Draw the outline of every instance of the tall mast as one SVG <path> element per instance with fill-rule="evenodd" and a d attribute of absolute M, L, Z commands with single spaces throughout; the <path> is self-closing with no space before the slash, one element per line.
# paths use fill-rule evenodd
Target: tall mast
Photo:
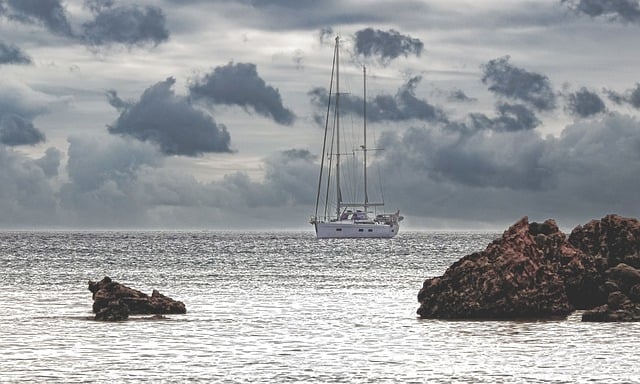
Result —
<path fill-rule="evenodd" d="M 337 202 L 337 213 L 336 217 L 339 218 L 341 213 L 342 198 L 341 194 L 340 181 L 340 130 L 339 123 L 340 119 L 339 112 L 339 100 L 340 96 L 339 79 L 339 36 L 336 36 L 335 40 L 336 42 L 336 51 L 335 55 L 336 61 L 336 105 L 335 109 L 336 117 L 336 180 Z"/>
<path fill-rule="evenodd" d="M 366 119 L 366 94 L 367 96 L 366 87 L 366 66 L 363 65 L 363 132 L 363 145 L 362 147 L 364 155 L 364 211 L 367 212 L 368 205 L 369 199 L 368 200 L 367 181 L 367 142 Z"/>

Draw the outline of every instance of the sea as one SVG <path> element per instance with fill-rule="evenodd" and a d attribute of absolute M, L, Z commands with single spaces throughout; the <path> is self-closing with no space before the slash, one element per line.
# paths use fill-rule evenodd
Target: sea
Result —
<path fill-rule="evenodd" d="M 442 275 L 448 266 L 466 254 L 479 251 L 501 234 L 469 232 L 401 232 L 395 239 L 316 239 L 311 231 L 235 232 L 190 231 L 13 231 L 0 233 L 0 382 L 87 383 L 433 383 L 640 383 L 640 323 L 581 323 L 579 311 L 563 320 L 493 321 L 448 321 L 419 319 L 416 314 L 418 291 L 426 278 Z M 106 277 L 149 294 L 154 289 L 186 304 L 187 314 L 154 319 L 135 315 L 126 321 L 111 323 L 93 321 L 90 282 Z"/>

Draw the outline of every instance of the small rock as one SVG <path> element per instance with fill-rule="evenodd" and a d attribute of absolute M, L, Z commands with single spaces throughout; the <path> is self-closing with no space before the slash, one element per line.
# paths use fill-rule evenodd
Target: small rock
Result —
<path fill-rule="evenodd" d="M 163 295 L 154 289 L 151 296 L 145 294 L 140 291 L 133 289 L 119 283 L 112 281 L 108 276 L 97 282 L 89 281 L 89 289 L 92 293 L 93 301 L 93 312 L 96 313 L 96 320 L 117 321 L 124 320 L 130 315 L 138 314 L 145 315 L 180 314 L 186 313 L 186 308 L 183 302 L 177 301 Z"/>

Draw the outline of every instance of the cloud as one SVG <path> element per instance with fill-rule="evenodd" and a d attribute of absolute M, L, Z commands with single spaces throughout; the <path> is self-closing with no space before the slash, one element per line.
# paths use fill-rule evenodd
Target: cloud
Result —
<path fill-rule="evenodd" d="M 605 89 L 605 92 L 610 100 L 620 105 L 621 104 L 627 103 L 636 109 L 640 109 L 640 83 L 637 83 L 635 88 L 627 90 L 623 95 L 619 93 L 614 91 Z"/>
<path fill-rule="evenodd" d="M 265 164 L 265 183 L 280 200 L 280 204 L 289 205 L 309 205 L 313 202 L 316 190 L 316 181 L 319 170 L 315 162 L 318 159 L 307 149 L 292 149 L 281 151 L 266 159 Z"/>
<path fill-rule="evenodd" d="M 128 226 L 144 223 L 148 220 L 147 212 L 149 204 L 146 192 L 147 186 L 140 176 L 147 168 L 153 169 L 161 164 L 162 160 L 160 153 L 149 144 L 119 139 L 103 140 L 91 139 L 84 137 L 69 137 L 67 172 L 70 180 L 60 189 L 60 204 L 72 225 L 109 226 L 124 223 Z"/>
<path fill-rule="evenodd" d="M 388 31 L 376 30 L 369 28 L 355 32 L 355 37 L 354 54 L 366 57 L 376 57 L 383 63 L 387 63 L 401 56 L 407 57 L 411 54 L 419 57 L 423 50 L 424 44 L 418 39 L 403 35 L 392 29 Z"/>
<path fill-rule="evenodd" d="M 369 2 L 364 7 L 360 1 L 316 0 L 235 0 L 231 2 L 222 1 L 223 4 L 233 3 L 233 7 L 221 7 L 222 12 L 227 12 L 223 17 L 234 17 L 235 21 L 258 29 L 282 31 L 286 30 L 307 31 L 334 26 L 355 26 L 359 28 L 365 25 L 397 25 L 400 19 L 405 24 L 419 25 L 424 22 L 424 17 L 433 8 L 422 0 L 404 0 L 400 2 L 390 2 L 382 0 L 374 0 Z M 184 2 L 202 2 L 211 3 L 211 1 L 195 0 L 180 0 Z"/>
<path fill-rule="evenodd" d="M 34 163 L 40 167 L 44 173 L 47 178 L 51 178 L 57 176 L 62 157 L 63 155 L 61 151 L 53 147 L 49 147 L 46 151 L 44 156 L 38 159 L 34 160 Z"/>
<path fill-rule="evenodd" d="M 9 7 L 8 13 L 10 18 L 27 23 L 43 23 L 52 33 L 64 36 L 73 36 L 72 29 L 67 17 L 67 13 L 62 3 L 58 0 L 6 0 Z"/>
<path fill-rule="evenodd" d="M 606 109 L 605 105 L 601 98 L 595 93 L 583 87 L 578 91 L 567 96 L 568 97 L 566 109 L 572 114 L 581 117 L 589 117 L 604 112 Z"/>
<path fill-rule="evenodd" d="M 271 86 L 267 85 L 263 79 L 258 75 L 255 64 L 247 63 L 230 63 L 226 65 L 217 67 L 211 72 L 195 80 L 189 88 L 192 96 L 196 99 L 203 100 L 212 104 L 220 104 L 241 106 L 247 110 L 251 108 L 258 114 L 271 118 L 279 124 L 290 125 L 294 122 L 295 117 L 292 111 L 284 107 L 279 91 Z"/>
<path fill-rule="evenodd" d="M 315 162 L 316 157 L 307 150 L 303 149 L 291 149 L 278 152 L 266 158 L 264 162 L 265 170 L 265 176 L 262 182 L 251 181 L 245 173 L 239 172 L 226 175 L 223 180 L 213 183 L 208 187 L 217 190 L 216 200 L 213 204 L 221 208 L 231 207 L 235 210 L 243 210 L 245 206 L 250 209 L 278 209 L 301 205 L 310 206 L 315 200 L 317 181 L 319 169 Z"/>
<path fill-rule="evenodd" d="M 95 14 L 94 20 L 82 24 L 82 39 L 89 44 L 96 46 L 107 45 L 116 43 L 128 46 L 141 46 L 149 44 L 155 46 L 169 39 L 169 32 L 166 26 L 166 20 L 163 12 L 159 7 L 130 5 L 114 7 L 111 1 L 94 2 L 89 3 L 90 8 Z"/>
<path fill-rule="evenodd" d="M 164 81 L 159 82 L 145 90 L 138 102 L 130 103 L 124 101 L 118 97 L 114 90 L 107 93 L 110 104 L 120 111 L 120 115 L 116 121 L 107 127 L 110 133 L 132 137 L 141 141 L 148 141 L 159 146 L 162 152 L 168 155 L 178 155 L 195 156 L 210 152 L 231 152 L 229 145 L 230 141 L 230 136 L 225 126 L 217 123 L 202 111 L 195 108 L 187 98 L 175 95 L 172 89 L 176 79 L 169 78 Z"/>
<path fill-rule="evenodd" d="M 14 45 L 10 45 L 0 41 L 0 65 L 5 64 L 32 64 L 32 60 L 30 57 L 20 50 L 20 48 Z"/>
<path fill-rule="evenodd" d="M 478 99 L 467 96 L 463 91 L 459 89 L 456 89 L 450 92 L 449 92 L 447 96 L 447 100 L 453 102 L 471 102 L 478 101 L 476 100 Z"/>
<path fill-rule="evenodd" d="M 121 44 L 127 46 L 142 46 L 149 45 L 156 46 L 169 39 L 169 32 L 166 26 L 166 20 L 162 9 L 154 6 L 147 6 L 129 5 L 115 6 L 114 0 L 85 0 L 83 5 L 93 13 L 93 20 L 83 23 L 80 33 L 74 33 L 68 14 L 61 0 L 5 0 L 7 5 L 3 12 L 0 1 L 0 13 L 13 20 L 29 24 L 41 24 L 54 34 L 81 40 L 85 43 L 94 47 Z"/>
<path fill-rule="evenodd" d="M 322 44 L 326 44 L 331 42 L 335 38 L 335 34 L 332 28 L 330 27 L 324 27 L 320 29 L 319 34 L 319 42 Z"/>
<path fill-rule="evenodd" d="M 425 121 L 447 122 L 447 116 L 441 109 L 430 104 L 426 100 L 416 97 L 415 90 L 422 78 L 417 76 L 409 79 L 405 84 L 400 87 L 395 95 L 381 94 L 367 100 L 367 121 L 373 122 L 390 121 L 405 121 L 414 119 Z M 328 91 L 322 87 L 312 89 L 308 94 L 317 112 L 314 118 L 318 122 L 324 125 L 324 115 L 320 116 L 319 112 L 325 113 L 328 100 Z M 347 113 L 351 113 L 362 116 L 364 99 L 350 93 L 340 94 L 340 111 Z"/>
<path fill-rule="evenodd" d="M 469 114 L 472 127 L 477 130 L 492 130 L 500 132 L 512 132 L 524 130 L 530 130 L 535 128 L 541 124 L 540 120 L 534 115 L 536 114 L 524 105 L 520 104 L 499 103 L 496 107 L 498 116 L 494 118 L 490 118 L 481 113 L 473 113 Z M 451 126 L 459 126 L 455 124 Z"/>
<path fill-rule="evenodd" d="M 486 64 L 482 66 L 483 74 L 482 82 L 489 85 L 489 90 L 500 96 L 522 101 L 530 104 L 539 110 L 546 111 L 555 109 L 556 105 L 556 98 L 549 80 L 546 76 L 519 68 L 514 66 L 509 63 L 509 55 L 501 58 L 491 60 Z"/>
<path fill-rule="evenodd" d="M 283 209 L 311 205 L 314 198 L 318 171 L 315 156 L 305 149 L 291 149 L 275 153 L 264 160 L 265 172 L 264 181 L 252 181 L 246 173 L 238 172 L 227 174 L 220 180 L 209 182 L 200 182 L 187 173 L 172 172 L 162 167 L 165 158 L 152 145 L 114 137 L 106 141 L 72 136 L 69 140 L 68 182 L 61 188 L 60 195 L 64 215 L 75 225 L 95 227 L 124 226 L 137 226 L 170 228 L 190 226 L 226 228 L 235 227 L 247 227 L 261 222 L 271 227 L 275 216 L 287 216 Z"/>
<path fill-rule="evenodd" d="M 60 102 L 60 100 L 43 93 L 35 91 L 28 86 L 13 79 L 0 79 L 0 143 L 10 146 L 25 145 L 35 145 L 45 140 L 45 135 L 33 125 L 33 119 L 48 112 L 53 104 Z"/>
<path fill-rule="evenodd" d="M 98 13 L 103 11 L 114 6 L 115 2 L 114 0 L 85 0 L 84 2 L 84 6 L 94 13 Z"/>
<path fill-rule="evenodd" d="M 9 113 L 0 115 L 0 142 L 8 146 L 27 145 L 34 145 L 39 143 L 45 141 L 45 135 L 34 127 L 33 123 L 18 115 Z"/>
<path fill-rule="evenodd" d="M 524 130 L 502 133 L 486 130 L 480 130 L 472 133 L 448 130 L 442 127 L 411 128 L 403 134 L 388 134 L 379 141 L 380 146 L 385 148 L 385 158 L 395 164 L 387 167 L 399 169 L 409 166 L 402 172 L 406 176 L 415 172 L 415 178 L 426 177 L 430 180 L 448 182 L 469 187 L 502 188 L 517 190 L 542 190 L 548 183 L 552 176 L 540 163 L 544 149 L 543 141 L 531 130 Z M 405 182 L 394 180 L 407 186 Z"/>
<path fill-rule="evenodd" d="M 640 22 L 640 5 L 638 0 L 561 0 L 561 3 L 565 4 L 568 8 L 577 12 L 585 14 L 591 17 L 602 17 L 611 20 L 620 20 L 624 22 L 636 23 Z"/>

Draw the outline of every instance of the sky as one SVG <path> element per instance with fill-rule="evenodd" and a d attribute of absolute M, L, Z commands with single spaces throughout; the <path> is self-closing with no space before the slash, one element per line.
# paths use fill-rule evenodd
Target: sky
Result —
<path fill-rule="evenodd" d="M 552 218 L 567 229 L 610 213 L 640 217 L 640 50 L 640 2 L 636 0 L 339 0 L 0 0 L 0 229 L 305 229 L 313 231 L 307 220 L 313 214 L 322 145 L 323 129 L 335 36 L 341 36 L 344 82 L 354 90 L 344 95 L 344 112 L 361 116 L 361 66 L 367 65 L 367 123 L 379 149 L 368 163 L 382 175 L 387 209 L 404 214 L 403 229 L 501 229 L 526 215 L 534 222 Z"/>

